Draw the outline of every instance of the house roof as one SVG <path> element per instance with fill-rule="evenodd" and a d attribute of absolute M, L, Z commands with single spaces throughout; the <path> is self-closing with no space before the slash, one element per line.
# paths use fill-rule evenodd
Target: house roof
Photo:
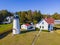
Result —
<path fill-rule="evenodd" d="M 54 24 L 54 19 L 51 17 L 47 18 L 45 18 L 45 21 L 49 24 Z"/>
<path fill-rule="evenodd" d="M 25 24 L 26 26 L 30 26 L 30 24 Z"/>

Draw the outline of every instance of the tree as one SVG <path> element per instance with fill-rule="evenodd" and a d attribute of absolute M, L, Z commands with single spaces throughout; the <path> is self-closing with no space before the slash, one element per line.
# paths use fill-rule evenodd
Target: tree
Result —
<path fill-rule="evenodd" d="M 16 12 L 16 14 L 18 14 L 20 18 L 20 23 L 28 23 L 33 22 L 37 22 L 41 20 L 42 16 L 41 12 L 36 10 L 36 11 L 33 12 L 32 10 L 27 10 L 29 11 L 24 11 Z"/>
<path fill-rule="evenodd" d="M 60 14 L 56 13 L 55 12 L 52 16 L 54 19 L 59 20 L 60 20 Z"/>
<path fill-rule="evenodd" d="M 40 11 L 38 11 L 37 14 L 37 19 L 39 22 L 42 18 L 43 17 Z"/>
<path fill-rule="evenodd" d="M 0 13 L 0 23 L 1 21 L 2 23 L 7 16 L 11 16 L 14 15 L 6 10 L 1 10 Z"/>
<path fill-rule="evenodd" d="M 36 10 L 36 11 L 33 12 L 33 20 L 37 23 L 38 22 L 42 19 L 42 15 L 41 12 Z"/>
<path fill-rule="evenodd" d="M 32 12 L 33 11 L 29 10 L 27 12 L 27 17 L 28 21 L 32 22 L 33 21 Z"/>

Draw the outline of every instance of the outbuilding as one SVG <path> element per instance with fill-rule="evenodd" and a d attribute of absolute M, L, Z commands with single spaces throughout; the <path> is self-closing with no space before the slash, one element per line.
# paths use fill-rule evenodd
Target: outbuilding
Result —
<path fill-rule="evenodd" d="M 29 23 L 21 25 L 21 29 L 30 30 L 35 30 L 35 26 L 31 24 L 27 24 Z"/>
<path fill-rule="evenodd" d="M 54 19 L 51 17 L 43 19 L 38 23 L 37 22 L 36 27 L 42 29 L 43 30 L 47 30 L 52 31 L 53 29 L 54 23 Z"/>

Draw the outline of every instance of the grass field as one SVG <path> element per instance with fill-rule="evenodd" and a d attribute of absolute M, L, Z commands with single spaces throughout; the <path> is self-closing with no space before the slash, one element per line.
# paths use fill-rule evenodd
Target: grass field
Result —
<path fill-rule="evenodd" d="M 38 30 L 34 31 L 27 31 L 21 30 L 21 33 L 17 35 L 12 36 L 12 33 L 7 34 L 6 36 L 0 39 L 0 45 L 32 45 L 32 42 L 34 38 L 38 32 Z M 52 34 L 52 32 L 44 31 L 41 32 L 35 43 L 35 45 L 60 45 L 60 31 L 58 30 L 54 31 Z M 0 25 L 1 29 L 0 27 L 0 33 L 3 32 L 8 31 L 9 28 L 9 31 L 12 27 L 12 24 L 6 24 L 8 25 L 3 24 L 5 25 Z"/>
<path fill-rule="evenodd" d="M 8 31 L 12 29 L 12 24 L 3 24 L 1 25 L 0 26 L 0 34 L 1 34 Z"/>
<path fill-rule="evenodd" d="M 31 45 L 33 40 L 35 36 L 38 32 L 39 31 L 32 31 L 28 32 L 22 33 L 18 35 L 12 36 L 12 33 L 8 34 L 7 36 L 2 39 L 0 39 L 0 45 Z M 60 34 L 59 34 L 55 32 L 51 33 L 52 32 L 48 32 L 42 31 L 40 34 L 40 35 L 37 40 L 36 39 L 35 45 L 60 45 Z"/>
<path fill-rule="evenodd" d="M 51 33 L 52 32 L 48 33 L 50 32 L 42 32 L 38 38 L 35 44 L 36 45 L 60 45 L 60 41 L 59 43 L 60 39 L 60 34 L 59 34 L 55 32 Z"/>

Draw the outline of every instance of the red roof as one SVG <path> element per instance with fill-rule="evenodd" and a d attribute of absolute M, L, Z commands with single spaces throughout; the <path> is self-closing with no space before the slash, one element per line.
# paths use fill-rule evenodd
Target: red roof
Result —
<path fill-rule="evenodd" d="M 45 21 L 49 24 L 54 24 L 54 19 L 51 17 L 47 18 L 45 18 Z"/>
<path fill-rule="evenodd" d="M 26 26 L 30 26 L 30 24 L 25 24 Z"/>

